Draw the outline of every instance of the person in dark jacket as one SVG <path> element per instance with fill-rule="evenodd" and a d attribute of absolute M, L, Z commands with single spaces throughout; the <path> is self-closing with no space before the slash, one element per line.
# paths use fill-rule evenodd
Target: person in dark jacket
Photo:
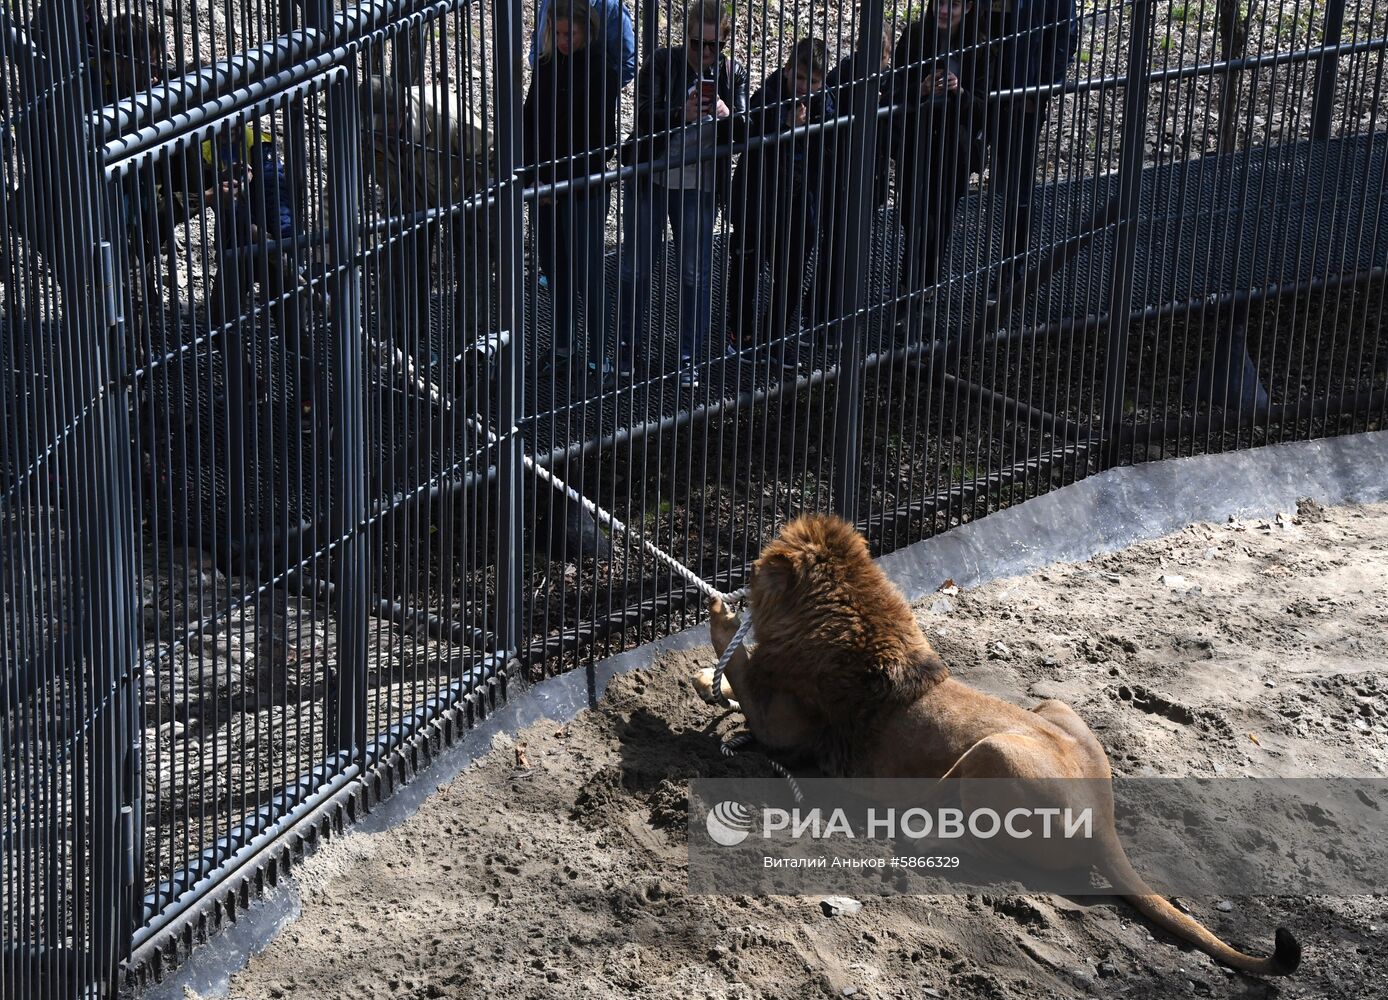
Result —
<path fill-rule="evenodd" d="M 825 138 L 826 160 L 819 179 L 823 189 L 814 282 L 806 298 L 804 312 L 811 330 L 820 330 L 833 315 L 841 250 L 834 230 L 834 213 L 840 210 L 854 176 L 861 168 L 863 162 L 856 145 L 864 123 L 855 121 L 851 128 L 843 127 Z M 893 58 L 894 36 L 889 22 L 884 22 L 880 58 L 875 68 L 866 63 L 867 48 L 861 39 L 858 48 L 846 55 L 825 77 L 824 88 L 832 101 L 836 116 L 853 115 L 864 90 L 871 90 L 870 107 L 890 106 L 892 96 L 890 70 Z M 876 209 L 885 204 L 889 190 L 890 145 L 893 132 L 890 118 L 878 115 L 872 178 L 872 205 Z"/>
<path fill-rule="evenodd" d="M 796 368 L 798 339 L 790 326 L 802 301 L 806 264 L 817 243 L 822 198 L 826 190 L 820 178 L 826 157 L 824 133 L 794 135 L 769 144 L 752 146 L 743 154 L 733 183 L 732 214 L 735 233 L 730 271 L 728 338 L 732 350 L 760 344 L 774 344 L 776 358 L 785 369 Z M 749 102 L 747 139 L 771 138 L 834 116 L 833 97 L 824 90 L 826 59 L 824 43 L 818 39 L 804 38 L 796 43 L 786 64 L 766 80 Z M 758 303 L 762 264 L 769 264 L 771 276 L 763 317 Z"/>
<path fill-rule="evenodd" d="M 900 189 L 902 223 L 906 234 L 906 268 L 903 292 L 930 291 L 938 283 L 940 259 L 948 252 L 956 206 L 965 193 L 970 173 L 979 167 L 982 157 L 981 132 L 987 102 L 987 53 L 972 0 L 933 0 L 924 17 L 908 25 L 896 47 L 894 101 L 903 116 L 899 142 L 895 153 Z"/>
<path fill-rule="evenodd" d="M 289 352 L 299 356 L 302 332 L 307 323 L 307 293 L 298 268 L 299 252 L 293 242 L 297 231 L 292 191 L 272 134 L 251 124 L 204 141 L 202 151 L 206 167 L 216 180 L 203 196 L 215 211 L 217 268 L 210 289 L 211 320 L 218 328 L 231 322 L 239 339 L 238 319 L 252 318 L 253 292 L 259 284 L 269 315 Z M 243 358 L 247 373 L 245 389 L 254 387 L 254 367 L 247 351 Z M 269 388 L 257 387 L 257 399 Z M 300 392 L 312 391 L 310 386 L 302 383 Z"/>
<path fill-rule="evenodd" d="M 630 374 L 634 358 L 651 350 L 645 340 L 645 312 L 652 304 L 652 279 L 656 246 L 663 238 L 667 219 L 674 237 L 680 274 L 679 326 L 680 382 L 686 388 L 698 387 L 698 363 L 706 349 L 711 322 L 712 257 L 716 207 L 726 201 L 731 175 L 731 157 L 714 155 L 714 147 L 731 140 L 733 117 L 746 112 L 748 87 L 745 70 L 725 52 L 731 40 L 731 22 L 718 0 L 694 0 L 686 14 L 684 44 L 655 51 L 639 72 L 636 83 L 637 115 L 627 159 L 652 168 L 624 184 L 621 296 L 618 310 L 619 362 L 623 376 Z"/>
<path fill-rule="evenodd" d="M 617 72 L 602 52 L 600 19 L 585 0 L 554 0 L 547 7 L 548 22 L 542 29 L 536 72 L 522 112 L 525 160 L 539 183 L 583 179 L 606 170 L 610 150 L 615 147 L 620 86 Z M 604 228 L 610 196 L 605 181 L 540 196 L 530 209 L 540 266 L 548 278 L 553 300 L 553 354 L 545 363 L 572 371 L 576 388 L 594 386 L 602 356 L 599 331 L 605 315 Z"/>
<path fill-rule="evenodd" d="M 987 31 L 992 42 L 993 86 L 1001 92 L 1039 88 L 1001 100 L 987 127 L 986 141 L 991 152 L 990 187 L 1002 216 L 1002 273 L 993 283 L 994 298 L 999 284 L 1009 284 L 1025 271 L 1024 255 L 1031 239 L 1032 205 L 1040 134 L 1051 95 L 1038 89 L 1062 82 L 1077 50 L 1079 34 L 1074 0 L 991 0 Z"/>

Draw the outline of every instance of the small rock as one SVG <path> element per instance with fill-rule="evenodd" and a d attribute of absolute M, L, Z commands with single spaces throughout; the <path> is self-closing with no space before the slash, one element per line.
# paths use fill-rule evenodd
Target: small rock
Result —
<path fill-rule="evenodd" d="M 862 906 L 860 902 L 848 897 L 840 896 L 831 896 L 823 898 L 820 905 L 825 915 L 830 917 L 854 915 L 861 911 Z"/>
<path fill-rule="evenodd" d="M 1115 573 L 1107 572 L 1102 574 L 1103 578 L 1108 582 L 1113 583 L 1120 583 L 1122 579 L 1120 575 Z"/>
<path fill-rule="evenodd" d="M 161 736 L 168 736 L 175 739 L 183 735 L 185 731 L 185 727 L 183 723 L 176 721 L 171 721 L 160 727 L 159 732 Z"/>
<path fill-rule="evenodd" d="M 930 611 L 935 614 L 944 615 L 950 614 L 953 610 L 951 602 L 945 598 L 938 598 L 930 605 Z"/>
<path fill-rule="evenodd" d="M 1216 905 L 1216 909 L 1221 912 L 1232 912 L 1233 908 L 1233 903 L 1229 900 L 1220 900 Z"/>
<path fill-rule="evenodd" d="M 1269 679 L 1264 681 L 1264 685 L 1270 689 L 1276 688 L 1276 683 Z"/>
<path fill-rule="evenodd" d="M 1113 963 L 1105 961 L 1098 965 L 1097 970 L 1100 976 L 1106 978 L 1114 977 L 1119 974 L 1119 970 Z"/>
<path fill-rule="evenodd" d="M 1175 574 L 1163 574 L 1160 578 L 1160 582 L 1165 586 L 1170 589 L 1181 591 L 1189 589 L 1189 585 L 1183 576 Z"/>
<path fill-rule="evenodd" d="M 1226 767 L 1220 761 L 1214 761 L 1212 764 L 1212 769 L 1216 775 L 1222 775 L 1226 773 Z"/>
<path fill-rule="evenodd" d="M 1058 665 L 1058 660 L 1052 656 L 1046 655 L 1041 658 L 1041 665 L 1049 667 Z"/>
<path fill-rule="evenodd" d="M 922 987 L 921 992 L 923 996 L 934 998 L 943 998 L 945 994 L 931 987 Z"/>
<path fill-rule="evenodd" d="M 1007 659 L 1011 657 L 1011 651 L 1009 647 L 1001 641 L 996 641 L 988 645 L 988 655 L 990 659 Z"/>
<path fill-rule="evenodd" d="M 858 991 L 856 987 L 849 986 L 842 989 L 841 992 L 844 997 L 852 997 L 856 995 Z"/>
<path fill-rule="evenodd" d="M 1209 561 L 1217 558 L 1219 554 L 1219 549 L 1216 547 L 1209 547 L 1204 550 L 1203 556 L 1205 560 Z"/>

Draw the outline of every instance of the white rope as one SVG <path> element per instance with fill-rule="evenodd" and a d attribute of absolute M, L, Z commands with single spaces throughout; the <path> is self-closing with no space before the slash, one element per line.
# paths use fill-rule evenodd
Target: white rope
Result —
<path fill-rule="evenodd" d="M 752 624 L 750 614 L 747 619 L 741 623 L 720 657 L 714 670 L 710 694 L 705 699 L 708 703 L 730 708 L 732 704 L 722 691 L 723 676 L 736 651 L 744 644 Z"/>
<path fill-rule="evenodd" d="M 685 565 L 647 540 L 636 537 L 625 524 L 572 487 L 551 471 L 537 463 L 522 449 L 521 455 L 524 465 L 542 479 L 563 492 L 609 528 L 635 538 L 645 551 L 664 564 L 708 597 L 717 598 L 725 605 L 730 607 L 741 602 L 748 591 L 745 587 L 730 593 L 722 592 L 705 581 Z M 491 443 L 496 443 L 499 439 L 495 433 L 482 425 L 480 416 L 467 419 L 478 432 L 485 433 Z"/>
<path fill-rule="evenodd" d="M 673 557 L 645 539 L 638 539 L 645 550 L 707 596 L 719 599 L 729 611 L 742 602 L 748 591 L 747 586 L 730 593 L 719 591 Z M 562 491 L 572 500 L 579 503 L 593 516 L 613 530 L 632 535 L 625 524 L 572 487 L 552 472 L 534 461 L 522 448 L 521 455 L 524 465 L 539 477 Z M 731 703 L 722 693 L 722 682 L 726 668 L 751 631 L 752 623 L 750 613 L 739 626 L 719 659 L 714 671 L 711 698 L 724 707 L 731 707 Z M 803 792 L 791 772 L 774 759 L 767 757 L 771 767 L 787 781 L 797 804 L 803 802 Z M 730 758 L 736 755 L 736 750 L 755 740 L 751 733 L 743 732 L 722 743 L 720 748 L 723 755 Z M 491 429 L 484 426 L 479 415 L 467 419 L 477 432 L 484 433 L 492 444 L 500 439 Z"/>
<path fill-rule="evenodd" d="M 755 740 L 754 736 L 749 732 L 740 732 L 722 743 L 720 748 L 723 755 L 729 758 L 736 756 L 736 752 Z M 790 787 L 796 803 L 803 803 L 803 793 L 796 779 L 790 771 L 774 759 L 768 756 L 768 761 L 773 769 L 786 780 Z"/>

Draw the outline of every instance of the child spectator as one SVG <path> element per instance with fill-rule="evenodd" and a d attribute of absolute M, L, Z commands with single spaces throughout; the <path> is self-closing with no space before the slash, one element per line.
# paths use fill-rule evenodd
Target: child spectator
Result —
<path fill-rule="evenodd" d="M 641 70 L 636 82 L 637 112 L 631 148 L 636 160 L 653 164 L 649 174 L 639 174 L 624 186 L 623 235 L 619 316 L 619 366 L 624 377 L 630 373 L 634 354 L 645 349 L 644 314 L 652 299 L 651 289 L 656 247 L 662 241 L 667 219 L 677 247 L 680 276 L 679 324 L 680 385 L 687 388 L 698 387 L 697 360 L 704 351 L 711 323 L 712 258 L 716 206 L 726 202 L 731 179 L 731 157 L 714 157 L 713 149 L 725 136 L 718 124 L 747 109 L 747 77 L 744 69 L 725 52 L 731 38 L 731 21 L 719 0 L 694 0 L 686 14 L 684 44 L 655 51 Z"/>
<path fill-rule="evenodd" d="M 798 340 L 790 326 L 802 301 L 807 260 L 817 243 L 823 191 L 820 175 L 825 155 L 823 132 L 751 147 L 742 157 L 733 185 L 735 235 L 730 273 L 728 339 L 734 350 L 761 343 L 779 343 L 776 354 L 782 367 L 792 370 L 798 365 Z M 826 64 L 825 46 L 819 39 L 805 38 L 796 42 L 785 65 L 770 76 L 750 101 L 748 138 L 769 137 L 834 116 L 833 97 L 823 89 Z M 762 263 L 770 264 L 771 278 L 763 319 L 757 305 Z"/>
<path fill-rule="evenodd" d="M 211 285 L 211 314 L 217 328 L 243 315 L 252 303 L 255 286 L 259 285 L 267 305 L 267 310 L 287 349 L 297 356 L 306 319 L 296 251 L 292 242 L 296 232 L 292 192 L 272 135 L 251 124 L 203 143 L 203 160 L 216 179 L 204 196 L 213 207 L 216 221 L 216 272 Z"/>
<path fill-rule="evenodd" d="M 546 23 L 542 27 L 538 65 L 523 107 L 524 157 L 540 183 L 582 178 L 603 172 L 616 139 L 619 87 L 617 74 L 600 49 L 601 23 L 586 0 L 554 0 L 548 6 Z M 530 209 L 540 265 L 550 282 L 553 304 L 553 355 L 544 362 L 568 370 L 576 390 L 596 387 L 602 355 L 600 333 L 605 315 L 604 229 L 610 194 L 605 182 L 540 196 Z M 610 368 L 603 363 L 601 375 L 610 376 Z M 576 347 L 578 359 L 570 361 Z M 583 340 L 576 336 L 581 326 Z"/>
<path fill-rule="evenodd" d="M 896 102 L 905 116 L 896 156 L 903 224 L 907 237 L 903 294 L 925 289 L 928 296 L 939 279 L 939 259 L 948 252 L 956 206 L 965 193 L 970 173 L 981 163 L 981 126 L 987 105 L 986 54 L 972 0 L 933 0 L 925 16 L 909 25 L 896 46 Z"/>

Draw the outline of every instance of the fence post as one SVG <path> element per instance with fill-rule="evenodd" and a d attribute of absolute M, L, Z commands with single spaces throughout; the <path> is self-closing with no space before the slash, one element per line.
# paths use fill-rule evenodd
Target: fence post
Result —
<path fill-rule="evenodd" d="M 642 0 L 641 39 L 640 58 L 644 60 L 650 57 L 657 47 L 658 17 L 658 0 Z"/>
<path fill-rule="evenodd" d="M 839 349 L 839 373 L 835 396 L 835 443 L 832 469 L 835 512 L 851 523 L 858 522 L 858 498 L 861 468 L 861 428 L 864 388 L 863 361 L 870 320 L 864 307 L 874 219 L 873 191 L 878 123 L 878 89 L 865 82 L 853 89 L 852 123 L 848 127 L 848 151 L 835 156 L 839 183 L 847 183 L 846 197 L 836 200 L 835 235 L 844 237 L 830 244 L 843 247 L 842 279 L 829 296 L 830 327 L 837 330 Z M 873 79 L 881 64 L 884 9 L 883 0 L 862 0 L 859 15 L 858 51 L 862 54 L 858 71 Z"/>
<path fill-rule="evenodd" d="M 59 493 L 48 514 L 64 529 L 56 543 L 74 558 L 62 591 L 70 601 L 68 625 L 53 638 L 53 655 L 45 657 L 62 705 L 89 716 L 89 727 L 72 718 L 66 766 L 51 758 L 48 766 L 70 770 L 35 778 L 71 796 L 66 811 L 71 831 L 47 830 L 47 836 L 70 838 L 69 869 L 60 871 L 56 855 L 41 863 L 58 878 L 43 889 L 40 940 L 55 954 L 72 956 L 69 984 L 83 996 L 115 997 L 119 965 L 130 947 L 131 855 L 139 850 L 140 831 L 131 824 L 138 793 L 139 684 L 134 571 L 131 443 L 128 394 L 114 373 L 128 370 L 115 262 L 126 258 L 104 235 L 112 229 L 114 198 L 87 124 L 91 111 L 87 77 L 95 69 L 88 59 L 78 5 L 50 0 L 38 6 L 33 20 L 43 51 L 19 60 L 19 98 L 37 122 L 20 132 L 26 180 L 21 196 L 30 200 L 34 225 L 28 235 L 54 272 L 62 316 L 49 315 L 63 359 L 51 405 L 61 429 L 53 453 L 69 457 L 53 466 Z M 28 324 L 8 336 L 43 335 L 46 320 L 33 302 Z M 37 973 L 44 957 L 36 954 L 29 971 Z M 36 700 L 35 710 L 53 711 L 53 705 Z M 51 938 L 54 928 L 72 935 Z"/>
<path fill-rule="evenodd" d="M 1339 59 L 1338 48 L 1341 44 L 1343 32 L 1345 0 L 1328 0 L 1322 46 L 1332 51 L 1325 51 L 1318 57 L 1312 118 L 1312 138 L 1316 140 L 1328 140 L 1335 97 L 1335 85 Z"/>
<path fill-rule="evenodd" d="M 522 633 L 522 520 L 524 507 L 522 450 L 523 444 L 518 424 L 525 411 L 525 344 L 523 290 L 523 219 L 522 188 L 516 172 L 521 160 L 521 93 L 524 61 L 521 0 L 495 0 L 497 51 L 496 149 L 498 194 L 496 229 L 498 236 L 498 320 L 503 342 L 499 360 L 496 430 L 498 438 L 497 571 L 497 652 L 511 653 L 520 648 Z"/>
<path fill-rule="evenodd" d="M 1122 441 L 1121 430 L 1124 412 L 1128 343 L 1143 169 L 1145 156 L 1147 111 L 1150 88 L 1150 53 L 1154 15 L 1151 0 L 1133 0 L 1132 28 L 1126 71 L 1127 77 L 1118 177 L 1118 229 L 1107 308 L 1108 338 L 1101 428 L 1103 439 L 1101 466 L 1107 468 L 1118 464 Z"/>
<path fill-rule="evenodd" d="M 344 72 L 328 91 L 328 190 L 330 213 L 332 291 L 330 364 L 333 375 L 328 406 L 331 424 L 330 475 L 322 477 L 336 497 L 336 516 L 328 519 L 339 552 L 333 561 L 337 637 L 336 748 L 350 752 L 352 761 L 365 767 L 367 685 L 368 681 L 369 547 L 362 526 L 366 520 L 367 502 L 361 279 L 359 256 L 360 186 L 359 108 L 354 55 L 344 63 Z M 319 511 L 333 509 L 333 497 L 326 495 L 316 498 Z M 314 393 L 324 393 L 323 379 L 315 378 Z M 312 542 L 320 548 L 325 540 L 316 532 Z"/>

